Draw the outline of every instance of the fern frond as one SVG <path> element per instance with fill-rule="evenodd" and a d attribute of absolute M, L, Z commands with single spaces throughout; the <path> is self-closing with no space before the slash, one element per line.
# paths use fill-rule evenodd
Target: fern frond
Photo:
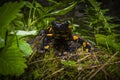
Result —
<path fill-rule="evenodd" d="M 115 39 L 115 35 L 108 35 L 106 36 L 101 34 L 97 34 L 95 35 L 96 37 L 97 45 L 102 45 L 102 46 L 107 48 L 105 49 L 110 49 L 112 51 L 120 51 L 120 45 L 119 47 L 120 43 L 117 43 Z"/>

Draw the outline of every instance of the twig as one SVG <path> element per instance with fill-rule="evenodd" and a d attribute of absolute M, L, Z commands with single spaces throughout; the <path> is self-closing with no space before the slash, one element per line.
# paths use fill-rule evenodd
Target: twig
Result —
<path fill-rule="evenodd" d="M 36 49 L 30 57 L 28 61 L 29 64 L 31 60 L 36 53 Z"/>
<path fill-rule="evenodd" d="M 76 77 L 78 77 L 78 79 L 76 80 L 81 80 L 81 76 L 79 76 L 83 73 L 82 72 L 81 70 Z"/>
<path fill-rule="evenodd" d="M 118 54 L 118 52 L 117 52 L 112 56 L 111 57 L 105 64 L 104 64 L 91 76 L 90 77 L 88 80 L 90 80 L 102 69 L 110 62 L 110 60 Z"/>
<path fill-rule="evenodd" d="M 108 72 L 104 69 L 101 70 L 104 72 L 105 76 L 106 75 L 110 78 L 112 78 Z"/>
<path fill-rule="evenodd" d="M 43 80 L 48 78 L 54 75 L 63 70 L 65 69 L 63 68 L 60 69 L 56 71 L 50 75 L 44 78 Z"/>
<path fill-rule="evenodd" d="M 43 61 L 47 60 L 47 61 L 51 60 L 60 59 L 62 57 L 56 57 L 58 58 L 53 58 L 45 59 L 34 61 L 30 63 L 29 64 L 29 65 L 37 63 Z"/>
<path fill-rule="evenodd" d="M 29 65 L 37 63 L 42 61 L 49 60 L 62 59 L 62 57 L 65 57 L 63 56 L 60 57 L 52 58 L 39 60 L 31 62 L 32 63 L 29 63 Z M 79 62 L 85 59 L 91 55 L 88 55 L 79 60 Z M 32 57 L 33 57 L 34 53 L 33 52 L 33 56 L 32 54 L 31 56 L 28 62 L 29 62 L 30 62 Z M 71 55 L 69 56 L 71 57 L 76 56 L 78 54 L 73 54 Z"/>
<path fill-rule="evenodd" d="M 77 63 L 78 63 L 89 57 L 91 55 L 88 55 L 78 60 Z"/>
<path fill-rule="evenodd" d="M 92 69 L 97 68 L 103 66 L 103 64 L 99 64 L 101 65 L 92 66 L 88 68 L 85 69 Z M 116 61 L 118 62 L 111 63 L 107 63 L 106 65 L 115 64 L 120 64 L 120 61 Z"/>
<path fill-rule="evenodd" d="M 91 75 L 95 70 L 96 69 L 92 69 L 89 73 L 90 74 L 88 74 L 84 77 L 87 77 Z"/>
<path fill-rule="evenodd" d="M 106 75 L 110 77 L 111 77 L 106 71 L 106 70 L 102 68 L 102 70 L 104 73 Z M 93 55 L 98 63 L 100 63 L 95 53 L 94 55 Z"/>

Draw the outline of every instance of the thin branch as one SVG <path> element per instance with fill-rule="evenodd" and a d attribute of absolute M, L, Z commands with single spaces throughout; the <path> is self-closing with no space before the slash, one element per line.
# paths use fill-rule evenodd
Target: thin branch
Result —
<path fill-rule="evenodd" d="M 102 70 L 106 76 L 109 76 L 107 77 L 112 78 L 112 76 L 104 69 L 102 69 Z"/>
<path fill-rule="evenodd" d="M 30 63 L 30 62 L 35 54 L 36 54 L 36 49 L 32 54 L 28 60 L 28 63 Z"/>
<path fill-rule="evenodd" d="M 65 57 L 63 56 L 60 57 L 52 58 L 39 60 L 31 62 L 32 63 L 29 63 L 29 65 L 37 63 L 42 61 L 49 60 L 62 59 L 62 57 Z M 85 59 L 91 55 L 88 55 L 80 59 L 77 63 Z M 34 52 L 29 59 L 28 62 L 30 62 L 33 56 L 34 56 Z M 78 54 L 73 54 L 68 57 L 71 57 L 76 56 Z"/>
<path fill-rule="evenodd" d="M 60 57 L 56 57 L 58 58 L 53 58 L 45 59 L 34 61 L 30 63 L 29 64 L 29 65 L 37 63 L 43 61 L 47 60 L 48 61 L 58 59 L 62 58 Z"/>
<path fill-rule="evenodd" d="M 63 71 L 65 69 L 63 68 L 60 69 L 56 71 L 50 75 L 44 78 L 46 79 L 58 73 L 59 72 Z M 44 80 L 44 79 L 43 78 L 43 80 Z"/>
<path fill-rule="evenodd" d="M 90 67 L 85 69 L 92 69 L 97 68 L 103 66 L 103 64 L 99 64 L 101 65 L 90 66 L 92 67 Z M 108 63 L 105 65 L 116 64 L 120 64 L 120 61 L 116 61 L 118 62 Z"/>
<path fill-rule="evenodd" d="M 87 77 L 91 75 L 91 74 L 97 70 L 93 69 L 84 77 Z"/>
<path fill-rule="evenodd" d="M 78 63 L 82 61 L 92 55 L 88 55 L 78 60 L 77 63 Z"/>

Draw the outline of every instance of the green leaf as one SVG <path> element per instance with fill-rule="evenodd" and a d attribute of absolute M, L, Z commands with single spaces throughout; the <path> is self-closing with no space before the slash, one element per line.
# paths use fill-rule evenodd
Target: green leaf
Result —
<path fill-rule="evenodd" d="M 31 55 L 33 51 L 31 47 L 30 48 L 30 43 L 29 45 L 26 41 L 22 40 L 19 40 L 19 47 L 24 53 L 26 57 L 30 56 Z"/>
<path fill-rule="evenodd" d="M 120 43 L 118 42 L 116 42 L 115 37 L 114 35 L 110 35 L 106 37 L 107 42 L 108 44 L 111 48 L 112 49 L 115 51 L 120 51 Z"/>
<path fill-rule="evenodd" d="M 5 34 L 6 34 L 6 32 L 8 30 L 8 26 L 10 22 L 16 18 L 16 14 L 19 12 L 20 9 L 21 8 L 23 7 L 24 4 L 23 4 L 23 2 L 19 2 L 19 3 L 18 2 L 9 2 L 9 3 L 6 3 L 2 7 L 0 7 L 0 38 L 2 39 L 0 40 L 0 45 L 2 43 L 2 45 L 0 46 L 0 49 L 1 47 L 4 47 L 4 43 L 5 43 Z M 10 28 L 9 28 L 10 29 Z M 1 41 L 2 40 L 2 41 Z"/>
<path fill-rule="evenodd" d="M 58 4 L 60 4 L 54 0 L 47 0 L 51 3 Z"/>
<path fill-rule="evenodd" d="M 0 45 L 1 43 L 0 48 L 1 48 L 5 46 L 5 37 L 7 30 L 6 28 L 2 27 L 0 27 Z"/>
<path fill-rule="evenodd" d="M 72 9 L 73 9 L 76 4 L 76 2 L 73 3 L 73 4 L 61 10 L 56 11 L 49 14 L 56 15 L 63 15 L 70 11 Z"/>
<path fill-rule="evenodd" d="M 34 77 L 34 80 L 39 78 L 40 77 L 39 72 L 39 70 L 35 70 L 33 73 Z"/>
<path fill-rule="evenodd" d="M 103 45 L 110 49 L 111 50 L 115 51 L 116 50 L 120 51 L 120 45 L 119 47 L 120 43 L 116 42 L 115 37 L 115 35 L 106 35 L 108 36 L 100 34 L 97 34 L 95 35 L 96 39 L 97 45 Z"/>
<path fill-rule="evenodd" d="M 103 45 L 106 45 L 106 39 L 105 41 L 106 37 L 107 36 L 100 34 L 95 34 L 96 39 L 97 43 L 97 45 L 101 45 L 99 44 Z"/>
<path fill-rule="evenodd" d="M 97 3 L 96 0 L 88 0 L 91 5 L 95 8 L 95 10 L 99 11 L 100 7 L 98 7 L 102 4 L 101 3 Z"/>
<path fill-rule="evenodd" d="M 14 75 L 18 76 L 23 73 L 25 68 L 27 67 L 25 63 L 25 59 L 23 57 L 23 53 L 19 50 L 20 49 L 13 45 L 7 48 L 5 48 L 1 51 L 0 56 L 0 74 L 3 75 Z"/>
<path fill-rule="evenodd" d="M 31 2 L 27 1 L 25 2 L 25 6 L 27 6 L 29 8 L 33 8 L 33 4 Z"/>
<path fill-rule="evenodd" d="M 23 2 L 18 2 L 20 3 L 16 2 L 13 3 L 10 2 L 5 4 L 1 7 L 0 8 L 0 26 L 2 27 L 8 24 L 14 19 L 16 18 L 16 14 L 20 11 L 20 8 L 22 8 L 24 4 Z"/>
<path fill-rule="evenodd" d="M 61 63 L 65 65 L 66 66 L 76 66 L 76 62 L 74 61 L 72 61 L 68 60 L 70 61 L 62 60 L 61 59 Z"/>
<path fill-rule="evenodd" d="M 0 48 L 3 47 L 4 47 L 5 40 L 4 39 L 0 37 Z"/>
<path fill-rule="evenodd" d="M 21 30 L 17 30 L 16 32 L 16 35 L 21 36 L 26 36 L 33 35 L 37 35 L 37 31 L 35 30 L 29 31 Z M 13 34 L 15 34 L 14 32 L 10 32 Z"/>
<path fill-rule="evenodd" d="M 40 24 L 45 24 L 43 25 L 48 27 L 51 23 L 54 19 L 55 21 L 55 18 L 51 18 L 53 17 L 49 18 L 44 18 L 42 23 Z"/>

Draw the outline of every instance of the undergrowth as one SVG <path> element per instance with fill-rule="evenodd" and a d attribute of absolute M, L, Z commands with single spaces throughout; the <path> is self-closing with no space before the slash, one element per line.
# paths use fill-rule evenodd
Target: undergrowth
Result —
<path fill-rule="evenodd" d="M 0 42 L 0 79 L 3 80 L 58 80 L 111 80 L 119 80 L 120 78 L 120 68 L 119 70 L 120 64 L 120 43 L 118 38 L 116 37 L 120 35 L 118 34 L 116 28 L 120 27 L 120 24 L 114 24 L 113 17 L 106 15 L 107 11 L 106 9 L 101 9 L 101 5 L 95 0 L 78 0 L 70 1 L 67 0 L 58 2 L 54 0 L 48 0 L 49 4 L 50 5 L 43 6 L 42 3 L 38 3 L 37 1 L 33 0 L 33 2 L 25 1 L 15 2 L 11 2 L 3 4 L 0 8 Z M 97 52 L 90 53 L 86 53 L 78 49 L 76 53 L 72 54 L 71 52 L 69 55 L 69 59 L 64 61 L 63 57 L 55 56 L 55 53 L 53 49 L 52 49 L 48 52 L 44 54 L 38 54 L 37 52 L 40 42 L 39 43 L 39 36 L 37 36 L 38 38 L 34 38 L 37 37 L 34 35 L 38 34 L 41 29 L 45 29 L 50 26 L 51 21 L 56 19 L 57 16 L 63 16 L 70 12 L 79 3 L 84 3 L 86 6 L 86 10 L 84 14 L 84 19 L 82 19 L 82 21 L 84 25 L 79 25 L 72 23 L 71 24 L 73 27 L 73 33 L 76 33 L 80 35 L 87 40 L 92 43 L 98 48 Z M 35 29 L 36 33 L 36 34 L 31 35 L 30 31 Z M 18 34 L 20 29 L 21 31 L 22 29 L 23 34 Z M 28 44 L 27 41 L 32 38 L 30 44 Z M 74 18 L 72 18 L 73 20 L 74 22 Z M 67 2 L 68 1 L 68 4 L 66 4 Z M 78 59 L 73 59 L 76 58 Z"/>

